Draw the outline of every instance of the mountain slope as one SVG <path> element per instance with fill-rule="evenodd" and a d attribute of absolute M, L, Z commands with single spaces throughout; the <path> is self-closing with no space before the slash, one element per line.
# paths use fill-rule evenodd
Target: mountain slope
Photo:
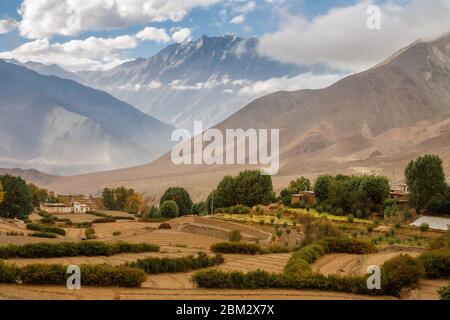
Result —
<path fill-rule="evenodd" d="M 183 127 L 191 127 L 194 120 L 201 120 L 209 127 L 222 121 L 243 107 L 255 98 L 257 94 L 239 92 L 244 88 L 258 81 L 264 81 L 272 78 L 293 77 L 312 69 L 288 64 L 283 64 L 260 56 L 257 51 L 258 38 L 244 39 L 232 36 L 215 37 L 211 38 L 204 36 L 198 40 L 184 44 L 177 44 L 171 45 L 153 57 L 146 59 L 138 59 L 124 64 L 104 72 L 81 72 L 86 85 L 106 91 L 138 108 L 142 111 L 168 123 Z M 322 70 L 316 67 L 319 74 Z"/>
<path fill-rule="evenodd" d="M 45 65 L 41 63 L 35 62 L 30 61 L 25 63 L 22 63 L 14 59 L 6 59 L 5 62 L 12 63 L 17 65 L 22 66 L 39 73 L 39 74 L 51 76 L 55 76 L 63 79 L 72 80 L 80 83 L 83 82 L 83 78 L 75 73 L 66 70 L 55 64 L 51 65 Z"/>
<path fill-rule="evenodd" d="M 140 112 L 129 105 L 114 98 L 106 93 L 83 86 L 75 82 L 51 76 L 44 76 L 20 66 L 0 61 L 0 111 L 2 115 L 0 119 L 0 167 L 33 168 L 56 174 L 75 174 L 97 170 L 105 170 L 140 164 L 150 161 L 170 148 L 169 138 L 172 127 Z"/>
<path fill-rule="evenodd" d="M 281 128 L 281 170 L 274 178 L 275 187 L 279 189 L 297 175 L 315 176 L 326 173 L 368 174 L 372 173 L 385 174 L 394 181 L 401 179 L 403 170 L 409 161 L 426 152 L 439 154 L 444 159 L 446 174 L 450 172 L 450 67 L 450 34 L 432 42 L 418 42 L 370 70 L 348 77 L 325 89 L 277 93 L 258 99 L 219 125 L 218 129 L 247 128 Z M 159 194 L 167 187 L 177 185 L 185 186 L 197 199 L 205 196 L 224 175 L 237 172 L 245 166 L 174 166 L 169 155 L 165 156 L 148 165 L 105 173 L 101 173 L 79 177 L 71 177 L 50 184 L 51 188 L 68 192 L 98 192 L 103 186 L 124 184 L 146 192 Z"/>

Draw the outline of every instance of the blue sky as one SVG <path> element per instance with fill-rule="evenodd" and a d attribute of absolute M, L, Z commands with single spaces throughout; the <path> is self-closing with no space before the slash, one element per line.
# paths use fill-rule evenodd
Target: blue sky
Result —
<path fill-rule="evenodd" d="M 23 61 L 32 60 L 48 64 L 57 63 L 70 70 L 105 69 L 136 57 L 150 57 L 171 43 L 195 40 L 203 35 L 212 36 L 232 34 L 244 37 L 256 36 L 261 38 L 261 53 L 280 61 L 301 64 L 325 63 L 334 68 L 358 71 L 378 62 L 404 46 L 418 39 L 436 36 L 450 31 L 450 0 L 244 0 L 99 0 L 95 2 L 78 0 L 1 0 L 0 5 L 0 58 L 14 58 Z M 366 29 L 366 9 L 371 5 L 379 5 L 382 11 L 383 28 L 375 32 Z M 80 29 L 67 26 L 73 8 L 80 13 Z M 144 28 L 148 28 L 145 38 L 137 36 Z M 162 37 L 155 41 L 155 33 Z M 17 12 L 23 6 L 22 13 Z"/>
<path fill-rule="evenodd" d="M 278 10 L 284 10 L 294 15 L 302 15 L 310 18 L 327 12 L 330 8 L 348 5 L 356 2 L 356 0 L 323 0 L 319 1 L 311 0 L 287 0 L 282 3 L 271 4 L 261 0 L 257 0 L 255 9 L 244 14 L 245 22 L 238 24 L 229 23 L 234 17 L 242 14 L 238 12 L 233 12 L 233 7 L 243 4 L 247 1 L 237 2 L 231 6 L 226 3 L 219 3 L 206 8 L 194 8 L 180 21 L 175 22 L 171 21 L 148 23 L 140 23 L 124 28 L 113 30 L 103 30 L 94 32 L 86 31 L 74 37 L 53 36 L 52 41 L 56 42 L 74 39 L 84 39 L 91 36 L 100 37 L 112 37 L 139 32 L 142 28 L 148 26 L 167 29 L 176 28 L 191 28 L 193 40 L 203 35 L 212 36 L 227 34 L 233 34 L 244 37 L 259 36 L 265 33 L 275 31 L 279 23 Z M 23 0 L 1 0 L 0 5 L 0 19 L 14 19 L 20 22 L 21 16 L 18 12 Z M 0 35 L 0 51 L 12 50 L 19 45 L 30 40 L 21 37 L 19 31 L 16 31 Z M 166 43 L 144 42 L 130 52 L 132 57 L 145 57 L 150 56 L 166 46 Z M 226 16 L 222 15 L 226 9 Z"/>

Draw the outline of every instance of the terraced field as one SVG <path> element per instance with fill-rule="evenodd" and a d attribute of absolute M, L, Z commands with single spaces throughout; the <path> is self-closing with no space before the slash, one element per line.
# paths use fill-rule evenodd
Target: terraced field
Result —
<path fill-rule="evenodd" d="M 68 290 L 64 288 L 53 286 L 30 286 L 8 285 L 0 285 L 0 299 L 9 300 L 40 300 L 44 299 L 49 300 L 250 300 L 355 300 L 396 300 L 391 297 L 372 297 L 341 293 L 310 291 L 278 290 L 216 290 L 194 289 L 152 289 L 147 288 L 133 289 L 111 288 L 83 288 L 80 290 Z"/>
<path fill-rule="evenodd" d="M 417 251 L 412 251 L 404 250 L 406 251 L 392 252 L 385 252 L 369 255 L 338 254 L 328 254 L 318 259 L 312 266 L 313 271 L 328 275 L 335 274 L 345 276 L 357 276 L 366 274 L 369 266 L 375 265 L 380 266 L 385 262 L 401 254 L 407 254 L 413 257 L 416 257 L 421 253 Z"/>
<path fill-rule="evenodd" d="M 92 288 L 84 287 L 80 290 L 72 291 L 60 286 L 40 286 L 0 285 L 0 299 L 95 299 L 100 300 L 123 299 L 203 299 L 272 299 L 317 300 L 322 299 L 369 300 L 375 298 L 342 293 L 311 291 L 281 290 L 210 290 L 195 288 L 190 280 L 194 272 L 171 274 L 149 275 L 140 289 L 105 288 Z M 17 259 L 7 260 L 21 266 L 34 263 L 59 263 L 68 265 L 93 264 L 103 264 L 119 265 L 148 257 L 182 257 L 195 254 L 200 251 L 209 252 L 210 245 L 225 240 L 214 232 L 209 235 L 210 228 L 229 231 L 236 228 L 236 223 L 201 218 L 183 217 L 170 222 L 173 229 L 167 230 L 158 229 L 160 223 L 147 223 L 135 221 L 120 220 L 113 223 L 95 224 L 93 228 L 99 241 L 124 241 L 132 243 L 152 243 L 161 246 L 161 251 L 157 253 L 121 254 L 109 257 L 82 257 L 39 259 Z M 326 255 L 313 264 L 313 270 L 324 274 L 363 275 L 369 265 L 379 265 L 401 253 L 417 256 L 421 251 L 406 249 L 392 251 L 384 251 L 378 254 L 362 256 L 358 255 L 338 254 Z M 277 273 L 281 272 L 292 254 L 269 254 L 252 256 L 238 255 L 225 255 L 225 263 L 216 268 L 226 271 L 254 271 L 258 269 Z M 66 228 L 67 236 L 56 239 L 44 239 L 28 237 L 0 235 L 0 245 L 45 242 L 78 241 L 84 237 L 84 229 Z M 404 298 L 413 299 L 438 299 L 437 290 L 445 285 L 447 281 L 422 281 L 419 287 Z M 7 232 L 15 230 L 26 231 L 25 225 L 3 220 L 0 224 L 0 231 Z M 247 232 L 248 236 L 266 236 L 266 231 L 247 225 L 242 225 L 239 230 Z M 184 232 L 182 227 L 189 223 L 208 227 L 206 232 Z M 393 299 L 389 297 L 378 297 L 374 299 Z"/>

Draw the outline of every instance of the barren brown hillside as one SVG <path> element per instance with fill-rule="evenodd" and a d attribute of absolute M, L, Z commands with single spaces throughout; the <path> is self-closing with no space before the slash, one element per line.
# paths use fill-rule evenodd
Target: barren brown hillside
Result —
<path fill-rule="evenodd" d="M 219 129 L 246 128 L 281 128 L 281 170 L 274 178 L 275 187 L 279 189 L 295 176 L 302 175 L 313 177 L 323 173 L 375 173 L 384 174 L 394 180 L 401 179 L 403 170 L 408 162 L 423 153 L 437 153 L 444 159 L 446 172 L 450 172 L 450 34 L 432 42 L 417 42 L 372 69 L 348 77 L 325 89 L 293 92 L 280 92 L 257 100 L 218 126 Z M 186 187 L 196 199 L 204 197 L 225 174 L 238 172 L 243 166 L 174 166 L 169 154 L 148 165 L 120 170 L 59 179 L 47 183 L 50 189 L 64 193 L 98 193 L 104 186 L 125 185 L 150 194 L 159 194 L 169 186 L 178 185 Z"/>

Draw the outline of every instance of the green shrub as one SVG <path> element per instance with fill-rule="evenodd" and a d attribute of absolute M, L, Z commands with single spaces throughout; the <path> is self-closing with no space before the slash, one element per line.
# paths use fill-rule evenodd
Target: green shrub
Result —
<path fill-rule="evenodd" d="M 88 286 L 99 286 L 103 287 L 107 286 L 128 287 L 140 287 L 145 280 L 145 274 L 142 270 L 121 266 L 112 266 L 104 264 L 102 265 L 83 265 L 80 267 L 81 275 L 81 284 Z M 56 264 L 51 265 L 45 264 L 34 264 L 32 265 L 28 265 L 20 269 L 20 279 L 24 284 L 45 285 L 65 285 L 69 275 L 67 273 L 67 266 Z"/>
<path fill-rule="evenodd" d="M 146 277 L 144 271 L 139 269 L 122 266 L 113 266 L 105 264 L 101 265 L 81 265 L 81 284 L 88 286 L 98 286 L 103 287 L 107 286 L 128 287 L 140 287 L 145 280 Z"/>
<path fill-rule="evenodd" d="M 354 219 L 355 220 L 353 215 L 351 214 L 350 213 L 347 217 L 348 222 L 350 223 L 354 223 Z"/>
<path fill-rule="evenodd" d="M 86 256 L 109 256 L 121 253 L 130 253 L 153 252 L 159 251 L 159 247 L 151 244 L 132 244 L 121 242 L 113 243 L 112 244 L 92 241 L 84 241 L 86 242 L 74 243 L 67 242 L 63 243 L 49 243 L 27 244 L 23 246 L 12 245 L 0 247 L 0 259 L 23 258 L 46 258 L 63 257 Z"/>
<path fill-rule="evenodd" d="M 12 264 L 8 264 L 2 261 L 0 261 L 0 283 L 14 283 L 17 281 L 20 270 L 16 265 Z"/>
<path fill-rule="evenodd" d="M 326 253 L 325 249 L 322 245 L 316 244 L 310 244 L 300 249 L 293 253 L 293 254 L 284 268 L 284 272 L 288 274 L 299 275 L 311 272 L 310 264 L 316 261 L 318 258 Z"/>
<path fill-rule="evenodd" d="M 427 278 L 432 279 L 446 278 L 450 278 L 450 251 L 443 250 L 438 251 L 426 252 L 420 255 L 418 259 L 423 266 L 424 266 Z"/>
<path fill-rule="evenodd" d="M 57 238 L 57 235 L 53 233 L 39 232 L 37 232 L 32 234 L 29 236 L 40 238 Z"/>
<path fill-rule="evenodd" d="M 240 242 L 242 240 L 242 236 L 239 230 L 232 230 L 229 235 L 229 241 L 234 242 Z"/>
<path fill-rule="evenodd" d="M 225 261 L 222 255 L 217 255 L 210 257 L 205 253 L 199 252 L 196 257 L 192 256 L 179 258 L 151 258 L 141 259 L 131 263 L 127 263 L 126 266 L 134 268 L 142 269 L 148 274 L 170 273 L 187 272 L 192 270 L 196 270 L 206 268 L 217 265 L 221 264 Z"/>
<path fill-rule="evenodd" d="M 443 288 L 438 291 L 439 294 L 441 298 L 441 300 L 450 300 L 450 285 L 448 286 Z"/>
<path fill-rule="evenodd" d="M 159 229 L 172 229 L 171 225 L 167 223 L 162 223 L 161 225 L 160 223 Z"/>
<path fill-rule="evenodd" d="M 416 259 L 413 258 L 408 255 L 400 255 L 384 263 L 381 268 L 382 290 L 387 294 L 398 296 L 400 295 L 402 288 L 411 287 L 417 284 L 419 280 L 425 276 L 425 270 L 421 263 Z"/>
<path fill-rule="evenodd" d="M 25 284 L 46 285 L 61 285 L 66 284 L 67 278 L 68 278 L 67 269 L 64 265 L 54 264 L 31 264 L 25 266 L 21 268 L 20 273 L 20 277 L 21 281 Z"/>
<path fill-rule="evenodd" d="M 280 276 L 276 274 L 272 274 L 259 270 L 245 274 L 241 272 L 225 272 L 217 270 L 206 270 L 202 271 L 198 271 L 193 275 L 192 280 L 198 287 L 213 289 L 246 289 L 269 288 L 277 287 L 280 282 Z"/>
<path fill-rule="evenodd" d="M 179 213 L 179 208 L 176 202 L 172 200 L 163 202 L 162 203 L 160 207 L 160 212 L 163 217 L 170 218 L 174 218 L 178 217 Z"/>
<path fill-rule="evenodd" d="M 7 232 L 6 235 L 9 236 L 24 236 L 24 233 L 19 232 L 15 231 L 10 231 L 12 232 Z"/>
<path fill-rule="evenodd" d="M 57 234 L 63 236 L 65 236 L 66 233 L 64 229 L 57 227 L 50 226 L 37 224 L 35 223 L 30 223 L 26 225 L 26 226 L 28 230 L 38 231 L 48 233 L 52 233 Z"/>
<path fill-rule="evenodd" d="M 429 224 L 427 223 L 422 223 L 419 228 L 421 232 L 425 232 L 429 230 Z"/>
<path fill-rule="evenodd" d="M 111 217 L 106 217 L 108 218 L 102 218 L 96 219 L 91 222 L 93 224 L 97 224 L 112 223 L 116 222 L 116 219 L 115 219 Z"/>
<path fill-rule="evenodd" d="M 217 243 L 211 246 L 210 250 L 215 253 L 234 254 L 242 254 L 255 255 L 261 252 L 261 248 L 257 245 L 253 244 L 234 242 L 223 242 L 221 243 Z"/>
<path fill-rule="evenodd" d="M 372 254 L 377 252 L 376 246 L 369 242 L 359 240 L 340 237 L 336 237 L 332 238 L 326 238 L 319 241 L 317 243 L 323 246 L 327 253 L 338 253 L 361 254 Z"/>
<path fill-rule="evenodd" d="M 251 208 L 250 208 L 246 206 L 240 205 L 235 205 L 237 206 L 233 206 L 229 208 L 228 209 L 228 213 L 235 214 L 249 214 L 251 212 Z"/>

